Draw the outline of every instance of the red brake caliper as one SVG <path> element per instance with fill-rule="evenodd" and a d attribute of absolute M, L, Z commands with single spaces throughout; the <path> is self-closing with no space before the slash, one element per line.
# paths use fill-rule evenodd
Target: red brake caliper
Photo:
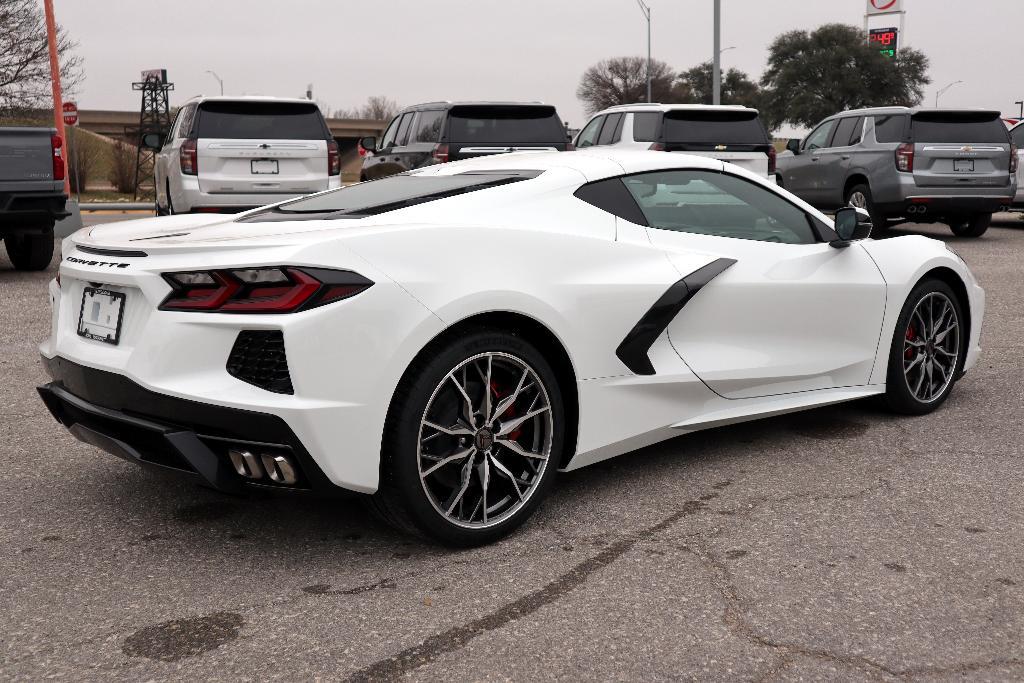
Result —
<path fill-rule="evenodd" d="M 913 324 L 908 326 L 906 333 L 906 339 L 909 341 L 914 341 L 917 336 Z M 914 354 L 913 348 L 907 348 L 904 353 L 905 359 L 909 360 L 913 358 Z"/>
<path fill-rule="evenodd" d="M 494 394 L 496 402 L 499 401 L 507 395 L 507 392 L 503 392 L 499 386 L 495 381 L 491 381 L 491 389 Z M 523 427 L 519 427 L 504 437 L 510 440 L 517 440 L 521 434 Z M 511 418 L 516 416 L 516 406 L 513 404 L 501 414 L 510 418 Z M 495 416 L 496 418 L 501 416 Z"/>

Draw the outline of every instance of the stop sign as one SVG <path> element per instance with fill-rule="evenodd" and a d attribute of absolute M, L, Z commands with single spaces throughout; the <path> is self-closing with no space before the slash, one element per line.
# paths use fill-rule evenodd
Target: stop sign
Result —
<path fill-rule="evenodd" d="M 78 113 L 77 104 L 73 102 L 64 102 L 62 107 L 64 124 L 68 126 L 75 126 L 78 121 Z"/>

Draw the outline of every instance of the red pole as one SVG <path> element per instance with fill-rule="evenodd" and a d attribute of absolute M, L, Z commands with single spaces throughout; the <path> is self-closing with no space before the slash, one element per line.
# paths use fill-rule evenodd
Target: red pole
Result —
<path fill-rule="evenodd" d="M 63 106 L 57 43 L 57 34 L 53 6 L 53 0 L 44 0 L 44 4 L 49 50 L 49 57 L 54 108 L 54 123 L 59 135 L 64 142 L 62 154 L 66 155 L 69 145 L 66 135 L 63 119 Z M 70 197 L 70 185 L 69 181 L 70 173 L 66 170 L 64 180 L 64 193 Z M 69 167 L 67 156 L 65 162 L 65 168 Z"/>

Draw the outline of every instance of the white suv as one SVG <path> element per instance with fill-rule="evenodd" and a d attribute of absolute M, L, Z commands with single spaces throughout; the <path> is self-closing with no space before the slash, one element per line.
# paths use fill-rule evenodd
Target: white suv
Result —
<path fill-rule="evenodd" d="M 774 179 L 776 151 L 756 109 L 738 106 L 684 105 L 642 103 L 611 107 L 595 114 L 577 136 L 575 143 L 577 149 L 600 145 L 610 145 L 619 148 L 685 152 L 693 155 L 710 157 L 737 165 L 769 179 Z"/>
<path fill-rule="evenodd" d="M 189 101 L 180 108 L 169 133 L 156 157 L 155 174 L 157 212 L 162 215 L 195 211 L 234 212 L 281 201 L 297 196 L 340 187 L 340 165 L 339 148 L 316 104 L 308 100 L 264 97 L 201 97 Z"/>

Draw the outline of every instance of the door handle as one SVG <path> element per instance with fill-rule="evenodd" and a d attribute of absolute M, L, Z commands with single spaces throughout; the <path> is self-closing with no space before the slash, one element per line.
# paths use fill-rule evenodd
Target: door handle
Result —
<path fill-rule="evenodd" d="M 852 158 L 851 155 L 842 155 L 842 160 L 849 160 Z"/>
<path fill-rule="evenodd" d="M 818 162 L 820 159 L 820 157 L 812 157 L 812 161 L 814 162 Z"/>

